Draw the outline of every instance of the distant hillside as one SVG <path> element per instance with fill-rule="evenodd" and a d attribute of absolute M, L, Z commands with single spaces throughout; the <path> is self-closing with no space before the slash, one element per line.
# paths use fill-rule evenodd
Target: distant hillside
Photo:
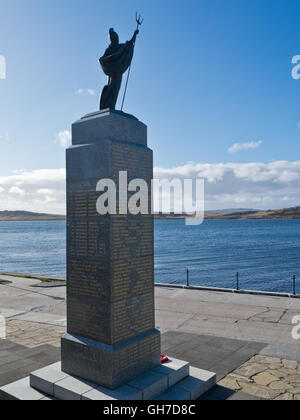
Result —
<path fill-rule="evenodd" d="M 225 209 L 221 210 L 216 210 L 206 211 L 205 213 L 205 217 L 209 219 L 212 215 L 212 218 L 222 218 L 233 213 L 239 213 L 237 214 L 244 213 L 256 212 L 259 210 L 247 209 Z M 180 215 L 178 214 L 170 213 L 172 214 L 157 213 L 153 216 L 158 220 L 167 220 L 165 219 L 174 220 L 183 219 L 190 216 L 184 214 L 186 213 Z"/>
<path fill-rule="evenodd" d="M 207 211 L 205 214 L 205 219 L 209 220 L 242 219 L 276 219 L 280 220 L 289 219 L 300 219 L 300 206 L 298 207 L 276 210 L 270 210 L 264 211 L 260 210 L 238 209 L 225 210 Z M 175 215 L 157 214 L 154 219 L 163 220 L 169 220 L 184 219 L 187 215 Z"/>
<path fill-rule="evenodd" d="M 65 220 L 65 216 L 48 214 L 38 213 L 23 211 L 0 211 L 0 221 L 40 221 L 61 220 Z"/>
<path fill-rule="evenodd" d="M 220 214 L 222 215 L 236 213 L 244 213 L 257 212 L 261 210 L 249 208 L 238 208 L 236 209 L 226 209 L 214 210 L 206 211 L 206 215 L 215 215 Z"/>
<path fill-rule="evenodd" d="M 211 215 L 207 214 L 205 219 L 277 219 L 281 220 L 288 219 L 300 219 L 300 206 L 298 207 L 276 210 L 259 211 L 239 212 L 226 213 L 226 214 Z"/>
<path fill-rule="evenodd" d="M 276 210 L 269 210 L 265 211 L 257 210 L 240 209 L 208 211 L 205 215 L 205 219 L 211 220 L 240 219 L 276 219 L 280 220 L 289 219 L 300 219 L 300 206 L 298 207 Z M 63 215 L 56 215 L 23 211 L 0 211 L 0 221 L 39 221 L 64 220 L 67 218 Z M 155 220 L 174 220 L 183 219 L 190 216 L 185 215 L 163 214 L 155 214 Z"/>

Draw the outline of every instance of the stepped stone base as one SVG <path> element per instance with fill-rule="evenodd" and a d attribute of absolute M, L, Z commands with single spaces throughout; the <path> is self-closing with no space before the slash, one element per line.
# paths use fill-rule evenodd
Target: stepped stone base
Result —
<path fill-rule="evenodd" d="M 141 334 L 120 344 L 112 346 L 107 345 L 91 340 L 69 334 L 65 334 L 62 338 L 62 371 L 72 376 L 79 377 L 93 383 L 96 383 L 110 389 L 115 389 L 144 373 L 160 365 L 160 332 L 156 330 L 152 330 L 145 334 Z M 143 353 L 143 357 L 139 356 Z"/>
<path fill-rule="evenodd" d="M 167 364 L 159 366 L 142 375 L 125 385 L 115 390 L 104 388 L 79 378 L 64 373 L 61 369 L 61 363 L 54 364 L 33 373 L 27 378 L 4 387 L 0 388 L 0 395 L 1 399 L 14 400 L 94 400 L 98 401 L 105 400 L 129 400 L 133 401 L 142 400 L 196 400 L 213 387 L 216 383 L 216 375 L 210 372 L 190 367 L 189 363 L 175 359 L 171 359 Z"/>

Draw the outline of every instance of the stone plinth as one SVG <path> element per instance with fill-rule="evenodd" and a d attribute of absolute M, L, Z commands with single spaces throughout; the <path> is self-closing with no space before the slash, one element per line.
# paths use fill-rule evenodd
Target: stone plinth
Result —
<path fill-rule="evenodd" d="M 154 271 L 153 218 L 151 214 L 151 188 L 149 188 L 149 215 L 112 215 L 100 216 L 95 206 L 100 195 L 96 190 L 97 183 L 102 179 L 112 179 L 118 187 L 120 172 L 127 171 L 128 182 L 134 179 L 144 179 L 150 187 L 153 176 L 153 161 L 152 152 L 147 146 L 147 127 L 136 119 L 122 113 L 106 111 L 88 115 L 73 125 L 73 146 L 67 150 L 67 333 L 62 339 L 62 370 L 68 374 L 77 376 L 110 389 L 115 389 L 160 364 L 160 333 L 155 329 L 154 312 Z"/>
<path fill-rule="evenodd" d="M 68 401 L 72 400 L 97 401 L 119 401 L 157 400 L 170 401 L 181 400 L 185 401 L 198 399 L 216 384 L 216 374 L 196 368 L 190 367 L 189 363 L 174 359 L 169 361 L 166 365 L 160 366 L 136 378 L 132 381 L 114 390 L 108 389 L 76 377 L 69 375 L 61 371 L 61 364 L 57 363 L 32 373 L 29 378 L 11 384 L 0 388 L 0 399 L 11 400 L 63 400 Z"/>

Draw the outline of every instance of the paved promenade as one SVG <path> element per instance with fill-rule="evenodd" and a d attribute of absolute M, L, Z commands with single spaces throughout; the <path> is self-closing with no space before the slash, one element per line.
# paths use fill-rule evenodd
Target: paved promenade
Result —
<path fill-rule="evenodd" d="M 160 287 L 156 287 L 156 324 L 163 334 L 163 350 L 171 356 L 184 358 L 197 367 L 216 370 L 220 383 L 205 399 L 238 399 L 255 398 L 278 399 L 298 399 L 300 392 L 300 342 L 292 338 L 292 319 L 300 313 L 300 299 L 271 296 L 261 296 L 211 291 L 205 291 Z M 60 336 L 64 333 L 66 322 L 65 286 L 62 282 L 42 283 L 38 280 L 0 275 L 0 314 L 6 318 L 7 341 L 34 351 L 39 347 L 58 349 L 60 345 Z M 58 357 L 57 349 L 53 354 Z"/>

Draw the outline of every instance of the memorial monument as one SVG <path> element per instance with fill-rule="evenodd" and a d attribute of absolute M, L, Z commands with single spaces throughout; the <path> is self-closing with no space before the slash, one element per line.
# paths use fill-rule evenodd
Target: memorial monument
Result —
<path fill-rule="evenodd" d="M 72 125 L 72 145 L 67 151 L 66 157 L 67 177 L 67 332 L 62 338 L 62 361 L 32 374 L 23 387 L 35 399 L 42 399 L 45 394 L 58 399 L 154 399 L 160 397 L 172 399 L 186 399 L 197 398 L 215 384 L 216 375 L 195 369 L 190 373 L 189 363 L 171 359 L 167 365 L 161 365 L 160 333 L 155 327 L 154 284 L 154 227 L 153 223 L 151 188 L 148 189 L 149 214 L 133 215 L 121 205 L 120 196 L 119 173 L 126 173 L 128 181 L 142 178 L 150 187 L 153 176 L 153 153 L 148 147 L 146 125 L 133 116 L 115 110 L 123 73 L 130 67 L 139 26 L 143 22 L 137 16 L 137 28 L 132 39 L 125 44 L 119 44 L 117 33 L 110 29 L 111 44 L 99 62 L 110 80 L 101 95 L 100 111 L 85 116 Z M 98 182 L 106 178 L 117 185 L 117 213 L 102 215 L 97 211 L 97 201 L 99 197 Z M 5 388 L 8 395 L 23 399 L 12 390 L 13 384 Z"/>

